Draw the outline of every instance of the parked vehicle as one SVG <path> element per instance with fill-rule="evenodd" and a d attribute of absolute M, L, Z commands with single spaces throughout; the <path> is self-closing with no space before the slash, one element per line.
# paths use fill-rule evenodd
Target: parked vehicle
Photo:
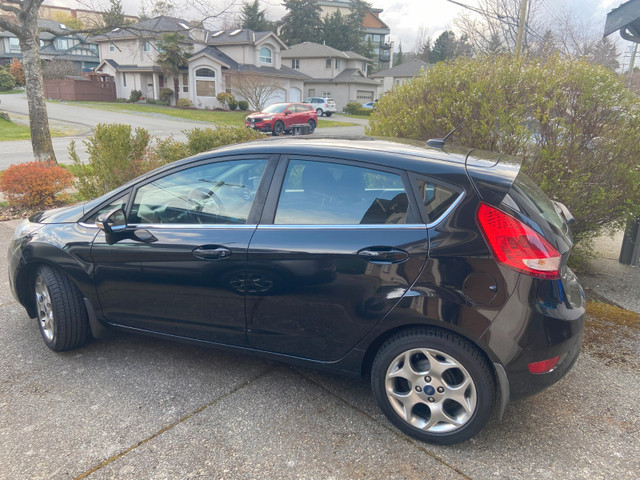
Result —
<path fill-rule="evenodd" d="M 312 134 L 318 124 L 318 116 L 313 108 L 308 105 L 300 103 L 277 103 L 266 107 L 262 112 L 253 113 L 247 116 L 244 123 L 248 127 L 278 136 L 291 131 L 293 125 L 308 124 L 310 132 Z"/>
<path fill-rule="evenodd" d="M 314 97 L 309 97 L 304 100 L 304 103 L 309 104 L 316 110 L 318 117 L 325 115 L 329 117 L 337 111 L 335 102 L 332 98 Z"/>
<path fill-rule="evenodd" d="M 371 101 L 373 102 L 368 102 L 362 105 L 363 108 L 368 109 L 373 109 L 375 105 L 375 102 Z"/>
<path fill-rule="evenodd" d="M 581 345 L 585 307 L 584 292 L 567 263 L 572 241 L 568 225 L 572 218 L 565 206 L 551 201 L 521 170 L 516 158 L 451 147 L 431 148 L 413 141 L 349 140 L 297 137 L 266 140 L 225 147 L 164 166 L 88 203 L 39 213 L 19 225 L 9 251 L 9 273 L 12 292 L 38 324 L 45 344 L 55 352 L 79 347 L 92 335 L 99 338 L 108 327 L 234 349 L 299 365 L 370 378 L 375 399 L 388 419 L 406 434 L 424 441 L 445 444 L 460 442 L 480 432 L 495 408 L 501 416 L 510 399 L 534 394 L 561 379 L 577 360 Z"/>

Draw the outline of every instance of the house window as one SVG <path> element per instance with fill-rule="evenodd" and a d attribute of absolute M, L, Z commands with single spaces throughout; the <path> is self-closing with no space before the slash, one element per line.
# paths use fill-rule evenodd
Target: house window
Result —
<path fill-rule="evenodd" d="M 267 47 L 262 47 L 260 50 L 260 58 L 259 56 L 260 63 L 271 64 L 272 62 L 272 50 Z"/>
<path fill-rule="evenodd" d="M 144 52 L 150 52 L 151 50 L 151 43 L 149 41 L 145 41 L 144 44 L 143 48 Z"/>
<path fill-rule="evenodd" d="M 295 70 L 298 70 L 299 68 L 299 59 L 292 59 L 291 62 L 291 68 Z"/>
<path fill-rule="evenodd" d="M 188 93 L 189 89 L 188 85 L 189 81 L 188 73 L 183 73 L 182 76 L 182 92 L 184 93 Z"/>
<path fill-rule="evenodd" d="M 10 51 L 15 52 L 20 52 L 20 47 L 18 38 L 12 37 L 10 37 L 9 40 Z"/>
<path fill-rule="evenodd" d="M 309 89 L 308 90 L 308 96 L 311 97 L 315 96 L 315 89 L 311 88 Z"/>
<path fill-rule="evenodd" d="M 361 70 L 366 73 L 367 71 L 367 64 L 368 63 L 364 62 L 363 61 Z"/>
<path fill-rule="evenodd" d="M 115 50 L 115 44 L 111 42 L 109 44 L 109 51 L 111 52 L 115 52 L 116 48 Z"/>
<path fill-rule="evenodd" d="M 332 98 L 331 92 L 329 91 L 324 91 L 321 93 L 321 97 L 326 98 Z"/>
<path fill-rule="evenodd" d="M 335 67 L 336 69 L 340 69 L 341 67 L 341 60 L 337 58 L 335 60 Z"/>
<path fill-rule="evenodd" d="M 67 38 L 57 38 L 56 41 L 56 46 L 57 50 L 68 50 L 69 48 L 69 43 Z"/>
<path fill-rule="evenodd" d="M 332 63 L 330 58 L 326 59 L 326 68 L 330 69 L 331 67 L 331 63 Z"/>
<path fill-rule="evenodd" d="M 200 97 L 216 97 L 216 83 L 215 79 L 216 75 L 214 70 L 207 68 L 200 68 L 195 71 L 196 89 L 196 95 Z"/>
<path fill-rule="evenodd" d="M 126 73 L 124 71 L 122 74 L 123 86 L 126 87 L 127 85 Z"/>

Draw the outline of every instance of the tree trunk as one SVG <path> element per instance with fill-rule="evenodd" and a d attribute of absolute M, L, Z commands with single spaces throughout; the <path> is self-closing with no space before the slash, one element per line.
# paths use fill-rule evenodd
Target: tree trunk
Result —
<path fill-rule="evenodd" d="M 180 74 L 175 74 L 173 77 L 174 87 L 174 92 L 175 104 L 177 107 L 179 96 L 179 79 L 178 75 Z"/>
<path fill-rule="evenodd" d="M 57 164 L 52 144 L 48 120 L 43 83 L 42 70 L 39 49 L 39 34 L 37 20 L 37 9 L 33 9 L 25 15 L 23 35 L 18 36 L 23 58 L 23 63 L 29 114 L 32 146 L 34 158 L 39 161 L 51 160 Z"/>

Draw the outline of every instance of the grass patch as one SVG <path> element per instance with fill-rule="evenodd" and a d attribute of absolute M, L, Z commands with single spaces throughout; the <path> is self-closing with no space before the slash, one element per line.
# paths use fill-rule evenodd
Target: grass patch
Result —
<path fill-rule="evenodd" d="M 11 94 L 24 93 L 25 91 L 21 89 L 11 89 L 13 90 L 4 91 L 0 91 L 0 94 L 4 95 L 5 94 Z"/>
<path fill-rule="evenodd" d="M 0 118 L 0 141 L 19 140 L 26 140 L 30 139 L 30 129 L 28 126 L 20 125 L 14 123 L 9 120 L 3 119 L 5 118 Z"/>
<path fill-rule="evenodd" d="M 619 307 L 596 301 L 588 301 L 586 311 L 586 321 L 584 337 L 584 349 L 590 354 L 602 360 L 606 365 L 623 365 L 633 368 L 640 368 L 640 364 L 637 352 L 638 335 L 640 331 L 640 315 L 634 312 L 623 309 Z"/>
<path fill-rule="evenodd" d="M 134 113 L 150 115 L 163 115 L 171 117 L 194 121 L 200 121 L 219 125 L 230 126 L 243 126 L 246 115 L 250 113 L 245 111 L 215 111 L 192 109 L 182 109 L 171 107 L 154 105 L 123 103 L 99 102 L 66 102 L 70 104 L 95 109 L 117 112 Z M 335 127 L 350 126 L 355 125 L 352 123 L 327 120 L 323 119 L 319 121 L 319 127 Z"/>

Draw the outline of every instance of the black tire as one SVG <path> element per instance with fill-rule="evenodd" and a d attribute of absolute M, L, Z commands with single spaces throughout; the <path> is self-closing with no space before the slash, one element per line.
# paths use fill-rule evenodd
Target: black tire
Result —
<path fill-rule="evenodd" d="M 309 128 L 310 126 L 309 133 L 311 134 L 315 131 L 316 125 L 315 121 L 311 119 L 308 122 Z"/>
<path fill-rule="evenodd" d="M 88 314 L 81 295 L 78 289 L 68 277 L 58 270 L 47 266 L 40 266 L 36 272 L 33 285 L 37 319 L 40 331 L 46 346 L 55 351 L 63 351 L 79 347 L 85 343 L 89 335 Z"/>
<path fill-rule="evenodd" d="M 331 117 L 331 116 L 333 112 L 326 112 L 325 114 L 327 117 Z"/>
<path fill-rule="evenodd" d="M 452 444 L 464 441 L 476 435 L 489 420 L 495 399 L 495 380 L 485 358 L 470 342 L 452 333 L 430 328 L 416 328 L 398 333 L 385 342 L 376 356 L 372 366 L 371 379 L 374 397 L 382 411 L 393 424 L 406 434 L 422 441 L 438 444 Z"/>
<path fill-rule="evenodd" d="M 278 121 L 274 124 L 272 134 L 274 136 L 279 136 L 283 134 L 285 130 L 283 121 Z"/>
<path fill-rule="evenodd" d="M 323 110 L 320 108 L 319 107 L 316 111 L 319 118 L 320 117 L 323 115 Z"/>

